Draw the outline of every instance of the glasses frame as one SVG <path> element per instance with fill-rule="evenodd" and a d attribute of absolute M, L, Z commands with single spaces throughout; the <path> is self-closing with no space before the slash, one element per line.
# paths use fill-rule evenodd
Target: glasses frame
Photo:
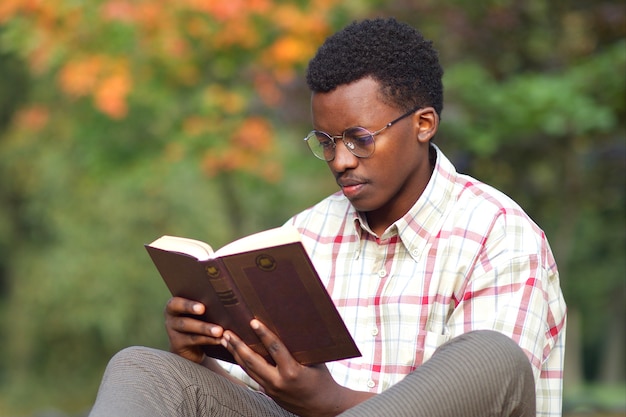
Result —
<path fill-rule="evenodd" d="M 327 162 L 334 160 L 336 153 L 337 140 L 341 139 L 347 149 L 354 155 L 359 158 L 369 158 L 375 152 L 375 142 L 374 140 L 372 150 L 368 155 L 362 156 L 355 153 L 355 147 L 354 142 L 346 138 L 346 132 L 356 128 L 362 129 L 367 132 L 368 132 L 372 139 L 393 125 L 407 117 L 413 114 L 422 107 L 418 106 L 387 123 L 385 126 L 380 129 L 373 132 L 361 126 L 353 126 L 346 129 L 339 135 L 331 135 L 325 132 L 318 130 L 311 130 L 304 139 L 314 156 Z M 326 136 L 332 141 L 333 145 L 332 149 L 333 153 L 331 158 L 327 159 L 324 157 L 316 154 L 309 142 L 310 139 L 317 134 L 321 134 Z"/>

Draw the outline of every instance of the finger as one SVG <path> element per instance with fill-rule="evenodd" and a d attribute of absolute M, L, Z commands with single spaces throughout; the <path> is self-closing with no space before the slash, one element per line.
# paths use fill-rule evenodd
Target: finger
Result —
<path fill-rule="evenodd" d="M 201 315 L 206 311 L 206 307 L 201 303 L 191 300 L 180 297 L 173 297 L 168 300 L 166 305 L 165 312 L 166 315 L 180 315 L 184 314 Z"/>
<path fill-rule="evenodd" d="M 222 340 L 222 345 L 226 347 L 233 356 L 237 362 L 249 376 L 262 386 L 277 373 L 276 368 L 268 363 L 264 358 L 249 347 L 236 335 L 229 331 L 225 331 Z"/>
<path fill-rule="evenodd" d="M 293 365 L 297 363 L 289 351 L 277 335 L 274 333 L 258 319 L 253 319 L 250 323 L 250 325 L 257 335 L 278 367 L 281 366 Z"/>
<path fill-rule="evenodd" d="M 195 334 L 178 334 L 170 339 L 170 346 L 177 350 L 183 350 L 188 349 L 192 347 L 197 348 L 210 345 L 217 345 L 221 343 L 221 338 L 217 338 Z"/>
<path fill-rule="evenodd" d="M 166 319 L 166 329 L 180 333 L 202 335 L 220 338 L 224 331 L 222 327 L 216 324 L 203 321 L 192 317 L 180 316 L 168 316 Z"/>

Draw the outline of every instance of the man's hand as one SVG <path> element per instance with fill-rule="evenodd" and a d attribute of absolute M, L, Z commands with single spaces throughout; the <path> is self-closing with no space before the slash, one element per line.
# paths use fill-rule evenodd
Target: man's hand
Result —
<path fill-rule="evenodd" d="M 279 338 L 258 320 L 252 320 L 251 325 L 270 354 L 277 366 L 271 365 L 261 356 L 252 350 L 232 332 L 225 331 L 221 340 L 223 345 L 231 352 L 238 363 L 263 389 L 266 393 L 285 409 L 303 417 L 312 416 L 324 417 L 329 416 L 334 416 L 374 395 L 369 393 L 353 391 L 337 384 L 332 377 L 324 364 L 312 366 L 303 366 L 295 360 Z"/>
<path fill-rule="evenodd" d="M 170 351 L 196 363 L 202 363 L 204 356 L 202 345 L 216 345 L 221 343 L 224 330 L 221 326 L 209 323 L 193 317 L 188 317 L 191 315 L 200 315 L 204 313 L 206 308 L 203 304 L 190 300 L 178 297 L 173 297 L 168 302 L 165 309 L 165 325 L 169 339 Z"/>

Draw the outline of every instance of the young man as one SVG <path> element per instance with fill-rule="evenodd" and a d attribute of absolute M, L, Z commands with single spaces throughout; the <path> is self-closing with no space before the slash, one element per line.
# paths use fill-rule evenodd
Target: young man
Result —
<path fill-rule="evenodd" d="M 144 348 L 129 348 L 117 354 L 108 366 L 91 416 L 294 416 L 533 416 L 560 416 L 566 308 L 560 289 L 557 268 L 544 234 L 510 198 L 492 188 L 458 172 L 431 141 L 437 132 L 442 108 L 442 72 L 435 49 L 416 30 L 391 18 L 356 22 L 328 39 L 309 64 L 307 79 L 312 95 L 313 130 L 305 139 L 315 156 L 325 161 L 342 190 L 289 220 L 299 229 L 318 272 L 364 356 L 311 367 L 298 365 L 278 338 L 256 320 L 251 323 L 277 363 L 271 366 L 247 347 L 231 332 L 188 316 L 204 312 L 205 306 L 185 299 L 171 298 L 166 308 L 166 323 L 171 353 Z M 202 354 L 201 345 L 220 343 L 228 348 L 241 366 L 224 366 Z"/>

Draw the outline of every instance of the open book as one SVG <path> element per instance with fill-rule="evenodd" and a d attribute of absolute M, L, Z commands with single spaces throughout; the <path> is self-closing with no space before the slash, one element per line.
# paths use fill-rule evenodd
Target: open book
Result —
<path fill-rule="evenodd" d="M 307 365 L 360 356 L 358 349 L 315 270 L 301 242 L 299 233 L 294 227 L 286 226 L 257 233 L 235 241 L 215 251 L 207 244 L 198 240 L 169 236 L 164 236 L 145 246 L 172 295 L 187 298 L 203 303 L 207 308 L 201 319 L 217 324 L 237 334 L 245 343 L 271 363 L 272 359 L 248 323 L 254 318 L 259 319 L 281 339 L 296 360 L 302 364 Z M 231 354 L 221 345 L 210 345 L 204 349 L 209 356 L 235 363 Z"/>

